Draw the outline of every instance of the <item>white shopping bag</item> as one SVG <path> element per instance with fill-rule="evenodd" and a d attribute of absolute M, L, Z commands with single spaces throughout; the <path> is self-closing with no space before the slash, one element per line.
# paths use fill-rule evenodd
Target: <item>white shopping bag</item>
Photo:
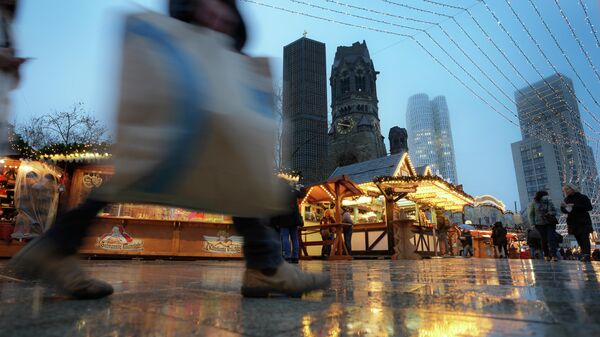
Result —
<path fill-rule="evenodd" d="M 284 209 L 274 171 L 274 150 L 275 116 L 273 111 L 272 86 L 268 63 L 263 59 L 253 59 L 235 52 L 228 36 L 203 28 L 194 26 L 154 13 L 135 14 L 127 18 L 123 54 L 122 81 L 115 160 L 115 175 L 110 184 L 100 195 L 109 202 L 136 202 L 165 204 L 180 207 L 250 217 L 265 216 L 277 213 Z"/>

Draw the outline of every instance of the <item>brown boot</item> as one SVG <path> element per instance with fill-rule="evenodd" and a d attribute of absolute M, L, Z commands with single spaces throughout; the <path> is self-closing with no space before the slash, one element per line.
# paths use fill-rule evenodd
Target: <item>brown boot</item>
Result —
<path fill-rule="evenodd" d="M 277 269 L 274 275 L 268 276 L 264 274 L 259 270 L 247 269 L 244 274 L 243 283 L 241 290 L 243 296 L 248 297 L 267 297 L 270 295 L 286 295 L 294 297 L 299 297 L 303 294 L 316 290 L 328 288 L 331 282 L 329 275 L 304 272 L 298 268 L 284 261 Z"/>
<path fill-rule="evenodd" d="M 105 282 L 88 277 L 83 271 L 80 266 L 79 260 L 74 256 L 63 256 L 59 254 L 55 244 L 49 239 L 43 237 L 29 243 L 10 260 L 9 267 L 19 277 L 31 280 L 39 279 L 51 285 L 56 287 L 61 291 L 77 299 L 95 299 L 104 297 L 113 293 L 113 289 L 111 285 Z"/>

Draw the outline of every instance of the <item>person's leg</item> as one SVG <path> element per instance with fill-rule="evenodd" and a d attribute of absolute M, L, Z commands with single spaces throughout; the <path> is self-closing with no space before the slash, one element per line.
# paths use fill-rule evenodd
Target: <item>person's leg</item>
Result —
<path fill-rule="evenodd" d="M 281 244 L 276 232 L 272 227 L 268 226 L 266 220 L 255 218 L 244 218 L 234 217 L 234 225 L 237 232 L 244 238 L 243 249 L 244 256 L 246 263 L 246 267 L 250 269 L 262 270 L 275 269 L 284 262 L 281 252 Z"/>
<path fill-rule="evenodd" d="M 580 245 L 582 258 L 589 258 L 591 254 L 591 244 L 589 238 L 589 233 L 583 233 L 575 236 L 579 246 Z"/>
<path fill-rule="evenodd" d="M 292 248 L 291 258 L 293 263 L 297 263 L 299 258 L 299 238 L 298 227 L 292 227 L 289 232 Z"/>
<path fill-rule="evenodd" d="M 287 260 L 291 258 L 290 243 L 290 229 L 283 226 L 280 230 L 280 239 L 282 247 L 283 253 L 283 258 Z"/>
<path fill-rule="evenodd" d="M 539 233 L 541 238 L 540 242 L 541 244 L 541 248 L 545 257 L 550 258 L 548 243 L 547 228 L 545 225 L 543 226 L 535 226 Z"/>
<path fill-rule="evenodd" d="M 283 261 L 280 242 L 274 229 L 261 219 L 251 218 L 240 218 L 234 217 L 234 225 L 237 231 L 244 239 L 243 250 L 247 268 L 244 274 L 241 290 L 243 297 L 267 297 L 272 294 L 283 294 L 291 296 L 300 296 L 304 293 L 328 287 L 330 283 L 329 275 L 304 272 L 288 263 Z"/>
<path fill-rule="evenodd" d="M 352 227 L 345 228 L 343 234 L 344 238 L 344 242 L 349 255 L 353 254 L 352 253 L 352 249 L 351 244 L 352 236 L 353 230 L 352 232 Z"/>
<path fill-rule="evenodd" d="M 59 217 L 54 225 L 45 233 L 27 245 L 11 259 L 10 266 L 19 276 L 29 279 L 41 279 L 55 286 L 64 292 L 76 298 L 83 299 L 100 298 L 112 294 L 113 288 L 107 283 L 90 278 L 83 272 L 75 255 L 83 243 L 96 215 L 107 203 L 88 198 L 83 204 Z"/>

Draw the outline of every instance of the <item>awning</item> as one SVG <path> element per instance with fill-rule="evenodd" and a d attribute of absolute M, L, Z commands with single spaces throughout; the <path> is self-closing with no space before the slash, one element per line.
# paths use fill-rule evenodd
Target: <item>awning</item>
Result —
<path fill-rule="evenodd" d="M 310 186 L 302 203 L 312 203 L 325 202 L 327 201 L 335 203 L 337 199 L 341 200 L 342 199 L 354 196 L 362 195 L 363 193 L 359 187 L 345 175 L 343 176 L 335 177 L 323 182 Z"/>
<path fill-rule="evenodd" d="M 473 197 L 467 194 L 461 189 L 437 176 L 419 176 L 415 177 L 379 177 L 373 182 L 383 190 L 388 190 L 398 193 L 403 192 L 408 193 L 405 198 L 414 202 L 432 207 L 455 212 L 461 212 L 465 206 L 474 204 Z"/>

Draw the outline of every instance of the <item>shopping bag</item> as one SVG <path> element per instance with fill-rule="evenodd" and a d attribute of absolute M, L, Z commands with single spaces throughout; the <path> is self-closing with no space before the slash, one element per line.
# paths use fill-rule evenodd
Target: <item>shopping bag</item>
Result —
<path fill-rule="evenodd" d="M 134 202 L 162 204 L 210 212 L 252 217 L 273 215 L 285 210 L 284 199 L 276 181 L 274 166 L 275 116 L 273 109 L 272 88 L 268 62 L 264 59 L 254 59 L 240 54 L 232 48 L 232 40 L 225 35 L 154 13 L 144 13 L 128 16 L 125 27 L 117 136 L 115 151 L 115 174 L 110 185 L 96 196 L 111 202 Z"/>

